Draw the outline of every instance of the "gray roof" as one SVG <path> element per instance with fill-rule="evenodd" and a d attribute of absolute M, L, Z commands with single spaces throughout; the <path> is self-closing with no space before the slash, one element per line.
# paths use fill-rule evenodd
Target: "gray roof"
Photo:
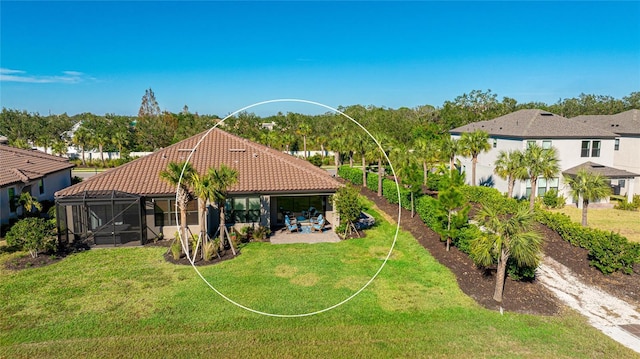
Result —
<path fill-rule="evenodd" d="M 572 118 L 574 120 L 595 127 L 616 133 L 622 135 L 640 135 L 640 110 L 636 109 L 632 109 L 615 115 L 585 115 Z"/>
<path fill-rule="evenodd" d="M 600 174 L 605 177 L 610 178 L 631 178 L 640 176 L 640 175 L 624 170 L 609 167 L 595 163 L 589 161 L 563 171 L 563 174 L 568 175 L 576 175 L 580 169 L 586 169 L 588 172 Z"/>
<path fill-rule="evenodd" d="M 517 111 L 491 120 L 476 122 L 451 130 L 450 134 L 460 134 L 466 132 L 472 132 L 479 129 L 485 131 L 492 137 L 501 137 L 526 139 L 545 138 L 615 138 L 616 134 L 612 132 L 590 126 L 584 123 L 541 110 L 535 109 L 526 109 Z"/>

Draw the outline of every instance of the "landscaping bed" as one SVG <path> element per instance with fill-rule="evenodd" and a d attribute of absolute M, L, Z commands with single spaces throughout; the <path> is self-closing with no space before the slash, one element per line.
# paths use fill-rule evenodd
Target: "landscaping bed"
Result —
<path fill-rule="evenodd" d="M 440 236 L 425 225 L 417 215 L 411 219 L 410 211 L 403 208 L 401 214 L 401 227 L 411 233 L 425 249 L 440 262 L 453 272 L 462 291 L 481 305 L 489 309 L 499 309 L 500 305 L 492 298 L 495 287 L 494 273 L 477 268 L 468 255 L 453 247 L 447 253 L 444 241 L 440 241 Z M 572 245 L 560 237 L 557 233 L 540 224 L 538 228 L 544 238 L 544 253 L 566 266 L 574 272 L 588 284 L 595 285 L 616 296 L 640 307 L 640 278 L 637 267 L 635 275 L 627 275 L 620 273 L 605 275 L 589 265 L 586 250 Z M 548 315 L 559 313 L 561 307 L 555 296 L 537 282 L 519 282 L 507 278 L 502 306 L 504 310 L 515 312 Z M 398 205 L 392 204 L 369 189 L 361 189 L 361 193 L 371 200 L 383 211 L 397 221 Z"/>

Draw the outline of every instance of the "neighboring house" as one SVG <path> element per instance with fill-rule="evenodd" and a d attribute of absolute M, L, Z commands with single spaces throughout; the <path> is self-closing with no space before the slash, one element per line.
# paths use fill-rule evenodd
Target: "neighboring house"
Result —
<path fill-rule="evenodd" d="M 598 128 L 610 131 L 616 134 L 614 146 L 614 155 L 613 166 L 618 169 L 640 174 L 640 110 L 635 109 L 613 115 L 591 115 L 579 116 L 571 119 Z M 640 192 L 640 175 L 632 182 L 622 178 L 612 181 L 614 194 L 623 195 L 627 195 L 635 191 L 636 193 Z"/>
<path fill-rule="evenodd" d="M 507 182 L 494 174 L 494 164 L 500 151 L 519 150 L 524 151 L 529 143 L 536 143 L 544 148 L 556 147 L 561 172 L 558 176 L 548 180 L 543 178 L 538 179 L 537 195 L 541 196 L 549 190 L 555 189 L 566 197 L 569 203 L 575 203 L 569 194 L 569 188 L 564 183 L 562 173 L 570 174 L 579 166 L 589 163 L 599 168 L 599 172 L 613 180 L 634 180 L 638 174 L 616 168 L 615 156 L 617 139 L 619 135 L 608 130 L 594 127 L 583 122 L 570 119 L 541 110 L 531 109 L 517 111 L 491 120 L 472 123 L 449 131 L 453 138 L 459 138 L 463 132 L 472 132 L 479 129 L 488 132 L 491 150 L 479 155 L 476 172 L 481 185 L 493 186 L 502 192 L 507 192 Z M 528 197 L 531 192 L 531 181 L 517 181 L 514 190 L 514 197 Z M 462 170 L 471 172 L 471 158 L 461 160 Z M 627 152 L 626 156 L 637 156 L 637 152 Z M 633 191 L 629 191 L 630 197 Z M 602 201 L 608 202 L 608 198 Z"/>
<path fill-rule="evenodd" d="M 68 229 L 61 234 L 63 240 L 87 239 L 96 244 L 123 244 L 129 242 L 145 242 L 162 234 L 165 238 L 173 238 L 177 231 L 175 199 L 177 189 L 160 178 L 159 173 L 167 168 L 168 163 L 189 160 L 196 170 L 203 175 L 211 167 L 218 168 L 224 164 L 239 171 L 239 182 L 230 188 L 230 197 L 227 201 L 227 222 L 237 227 L 259 225 L 274 228 L 284 224 L 284 212 L 299 215 L 312 208 L 325 215 L 328 221 L 336 225 L 338 221 L 329 198 L 342 185 L 327 172 L 305 161 L 217 129 L 205 136 L 205 132 L 126 164 L 90 178 L 83 182 L 56 193 L 56 203 L 59 208 L 61 227 Z M 187 224 L 191 233 L 199 233 L 197 199 L 189 203 Z M 219 212 L 209 205 L 208 227 L 211 235 L 217 231 Z"/>
<path fill-rule="evenodd" d="M 16 203 L 22 192 L 29 192 L 38 202 L 53 201 L 55 192 L 71 185 L 71 170 L 74 166 L 65 158 L 45 154 L 39 151 L 20 149 L 0 144 L 0 223 L 5 224 L 23 214 L 23 209 Z"/>

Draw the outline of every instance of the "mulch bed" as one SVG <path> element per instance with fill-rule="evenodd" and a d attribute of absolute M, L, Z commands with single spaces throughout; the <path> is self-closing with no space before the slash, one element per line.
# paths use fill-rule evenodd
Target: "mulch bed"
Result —
<path fill-rule="evenodd" d="M 401 228 L 411 233 L 423 247 L 429 251 L 434 258 L 453 272 L 462 291 L 487 309 L 498 310 L 501 305 L 504 310 L 513 312 L 544 315 L 558 314 L 562 306 L 554 295 L 536 281 L 530 282 L 522 282 L 506 279 L 503 302 L 499 303 L 492 299 L 495 286 L 495 270 L 489 271 L 478 268 L 466 254 L 453 247 L 447 253 L 445 242 L 440 241 L 440 236 L 425 225 L 417 215 L 412 218 L 409 211 L 401 209 Z M 569 268 L 586 283 L 597 286 L 608 292 L 640 307 L 640 274 L 628 275 L 617 273 L 606 276 L 594 268 L 589 266 L 586 250 L 576 247 L 565 241 L 554 231 L 540 224 L 538 229 L 545 239 L 543 250 L 546 254 Z M 363 187 L 360 192 L 374 202 L 378 207 L 397 222 L 398 206 L 390 204 L 384 198 Z"/>

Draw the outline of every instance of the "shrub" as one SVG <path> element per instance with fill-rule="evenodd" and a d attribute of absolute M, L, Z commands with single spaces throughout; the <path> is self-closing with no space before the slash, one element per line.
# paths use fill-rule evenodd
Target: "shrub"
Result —
<path fill-rule="evenodd" d="M 341 166 L 338 170 L 338 176 L 356 185 L 362 185 L 362 173 L 360 169 L 354 168 L 347 166 Z"/>
<path fill-rule="evenodd" d="M 29 217 L 15 223 L 9 231 L 6 236 L 7 245 L 19 248 L 20 249 L 29 251 L 32 257 L 37 257 L 40 251 L 50 251 L 56 249 L 57 239 L 55 233 L 55 227 L 52 222 L 41 218 Z"/>
<path fill-rule="evenodd" d="M 507 197 L 494 188 L 479 186 L 463 186 L 462 191 L 466 198 L 469 202 L 485 204 L 499 210 L 498 214 L 514 213 L 518 210 L 519 203 L 517 200 Z"/>
<path fill-rule="evenodd" d="M 322 157 L 318 154 L 315 154 L 315 155 L 308 157 L 307 160 L 314 165 L 318 167 L 321 167 L 323 163 Z"/>
<path fill-rule="evenodd" d="M 632 273 L 634 263 L 640 263 L 640 243 L 631 243 L 624 237 L 619 234 L 581 226 L 580 224 L 572 222 L 568 216 L 560 213 L 553 213 L 539 209 L 536 213 L 536 219 L 558 233 L 564 239 L 574 245 L 589 250 L 589 255 L 590 264 L 600 270 L 602 273 L 607 274 L 620 270 L 628 274 Z"/>
<path fill-rule="evenodd" d="M 174 260 L 179 260 L 181 255 L 182 250 L 181 245 L 179 238 L 179 237 L 176 236 L 170 248 L 172 255 Z"/>
<path fill-rule="evenodd" d="M 518 266 L 516 261 L 512 258 L 510 258 L 507 263 L 507 273 L 510 278 L 517 281 L 531 281 L 535 279 L 535 275 L 536 267 L 524 266 Z"/>
<path fill-rule="evenodd" d="M 558 191 L 554 189 L 547 191 L 544 195 L 542 201 L 546 208 L 563 208 L 566 202 L 566 198 L 564 196 L 560 196 L 558 195 Z"/>
<path fill-rule="evenodd" d="M 212 241 L 207 241 L 203 248 L 204 258 L 205 261 L 210 261 L 212 260 L 214 255 L 215 255 L 215 248 L 216 250 L 215 243 Z"/>
<path fill-rule="evenodd" d="M 640 195 L 634 195 L 632 202 L 628 202 L 624 199 L 623 199 L 616 204 L 615 209 L 631 211 L 635 211 L 639 209 L 640 207 Z"/>
<path fill-rule="evenodd" d="M 371 190 L 372 191 L 377 192 L 378 188 L 378 174 L 376 173 L 369 172 L 367 175 L 367 188 Z"/>

